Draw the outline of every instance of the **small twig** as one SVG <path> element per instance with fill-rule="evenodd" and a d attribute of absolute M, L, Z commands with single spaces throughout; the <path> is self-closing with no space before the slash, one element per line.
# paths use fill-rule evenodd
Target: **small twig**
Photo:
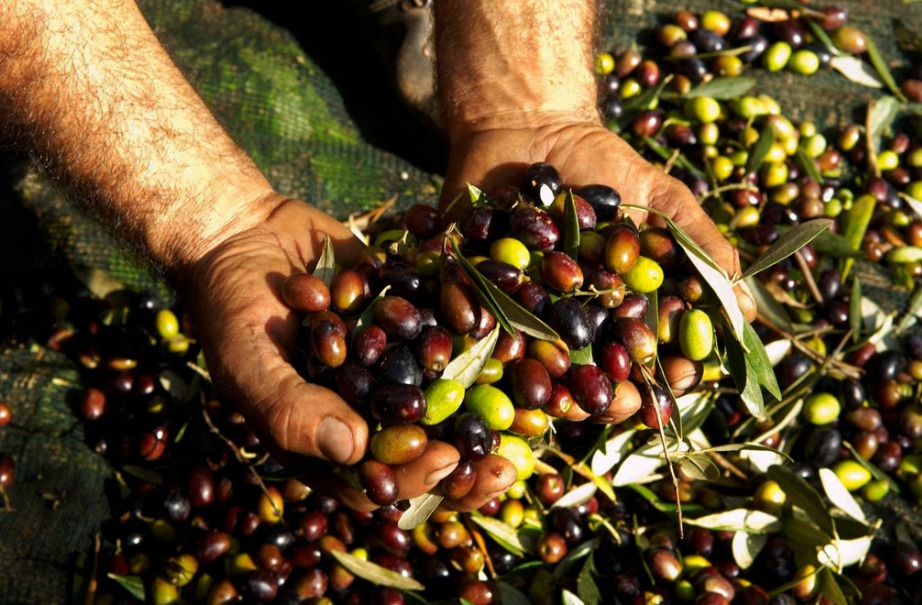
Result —
<path fill-rule="evenodd" d="M 100 533 L 95 534 L 92 570 L 88 582 L 84 601 L 85 605 L 94 605 L 96 602 L 96 594 L 98 586 L 97 578 L 99 561 L 99 556 L 101 548 L 101 542 Z"/>
<path fill-rule="evenodd" d="M 804 280 L 816 302 L 821 305 L 824 303 L 824 299 L 822 295 L 819 291 L 814 279 L 813 280 L 812 272 L 809 267 L 800 250 L 799 250 L 794 253 L 795 259 L 802 273 Z"/>
<path fill-rule="evenodd" d="M 468 515 L 463 516 L 464 524 L 484 556 L 485 563 L 489 571 L 491 578 L 495 578 L 497 575 L 490 556 L 488 550 L 486 543 L 478 528 L 474 527 L 470 520 Z"/>

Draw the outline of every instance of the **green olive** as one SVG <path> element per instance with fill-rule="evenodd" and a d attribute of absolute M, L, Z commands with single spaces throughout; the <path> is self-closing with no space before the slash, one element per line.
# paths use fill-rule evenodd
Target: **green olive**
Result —
<path fill-rule="evenodd" d="M 524 271 L 528 268 L 531 258 L 528 248 L 522 242 L 515 238 L 509 237 L 497 239 L 491 246 L 490 251 L 490 257 L 495 260 L 506 263 Z"/>
<path fill-rule="evenodd" d="M 842 483 L 847 490 L 852 491 L 859 490 L 867 484 L 872 478 L 870 471 L 857 461 L 850 459 L 842 459 L 835 463 L 832 468 L 837 477 Z"/>
<path fill-rule="evenodd" d="M 787 66 L 790 70 L 802 75 L 812 75 L 820 68 L 820 61 L 818 55 L 813 51 L 805 49 L 801 49 L 794 52 L 791 56 Z"/>
<path fill-rule="evenodd" d="M 481 416 L 489 429 L 496 430 L 507 430 L 512 424 L 515 417 L 515 408 L 510 398 L 501 390 L 491 385 L 483 384 L 474 386 L 467 390 L 464 400 L 464 404 L 467 409 Z"/>
<path fill-rule="evenodd" d="M 682 314 L 679 324 L 679 343 L 683 354 L 693 361 L 700 361 L 709 356 L 714 346 L 714 329 L 709 315 L 700 309 L 691 309 Z"/>
<path fill-rule="evenodd" d="M 792 48 L 789 43 L 782 41 L 777 41 L 766 50 L 762 57 L 762 63 L 764 68 L 770 72 L 776 72 L 785 68 L 792 54 Z"/>
<path fill-rule="evenodd" d="M 663 282 L 664 278 L 664 274 L 660 265 L 650 258 L 643 256 L 638 256 L 635 264 L 622 276 L 627 287 L 639 293 L 651 293 L 658 289 Z"/>
<path fill-rule="evenodd" d="M 806 399 L 803 408 L 803 414 L 806 421 L 814 425 L 825 425 L 835 422 L 839 417 L 841 410 L 841 404 L 835 396 L 826 392 L 815 393 Z"/>
<path fill-rule="evenodd" d="M 706 123 L 715 122 L 722 114 L 722 110 L 718 101 L 712 97 L 706 96 L 698 96 L 687 100 L 684 106 L 685 115 L 690 119 Z"/>
<path fill-rule="evenodd" d="M 464 384 L 456 380 L 447 378 L 437 378 L 424 391 L 425 398 L 427 403 L 426 414 L 420 422 L 425 425 L 433 425 L 441 423 L 458 410 L 463 403 L 465 392 Z"/>
<path fill-rule="evenodd" d="M 155 321 L 157 331 L 161 338 L 166 339 L 170 339 L 175 337 L 180 333 L 179 321 L 174 312 L 169 309 L 162 309 L 157 312 Z"/>
<path fill-rule="evenodd" d="M 531 448 L 525 440 L 517 436 L 506 433 L 500 434 L 500 443 L 495 453 L 513 463 L 517 471 L 517 480 L 523 480 L 528 479 L 534 472 L 536 465 L 536 460 Z"/>

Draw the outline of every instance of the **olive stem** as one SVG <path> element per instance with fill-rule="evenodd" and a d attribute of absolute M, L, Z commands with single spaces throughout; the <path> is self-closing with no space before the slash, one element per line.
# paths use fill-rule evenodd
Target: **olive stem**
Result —
<path fill-rule="evenodd" d="M 819 291 L 810 269 L 800 250 L 799 250 L 794 253 L 795 259 L 802 273 L 804 280 L 815 300 L 820 305 L 824 304 L 824 299 L 822 295 Z"/>

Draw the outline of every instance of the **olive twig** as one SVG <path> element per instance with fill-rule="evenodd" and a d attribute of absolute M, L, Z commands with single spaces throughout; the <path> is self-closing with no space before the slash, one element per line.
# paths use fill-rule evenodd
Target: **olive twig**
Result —
<path fill-rule="evenodd" d="M 805 282 L 816 302 L 821 305 L 824 304 L 824 298 L 820 292 L 814 279 L 811 271 L 801 252 L 799 250 L 794 253 L 795 260 L 802 273 Z"/>

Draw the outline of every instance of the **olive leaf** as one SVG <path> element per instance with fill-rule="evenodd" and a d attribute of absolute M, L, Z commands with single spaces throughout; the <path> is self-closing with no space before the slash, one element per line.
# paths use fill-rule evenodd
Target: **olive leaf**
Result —
<path fill-rule="evenodd" d="M 560 342 L 560 337 L 554 330 L 533 314 L 520 305 L 501 289 L 479 272 L 474 265 L 461 254 L 456 243 L 452 241 L 452 257 L 456 259 L 473 284 L 480 300 L 495 314 L 498 323 L 510 334 L 514 335 L 519 330 L 532 337 L 553 342 Z"/>
<path fill-rule="evenodd" d="M 763 283 L 753 277 L 748 277 L 745 281 L 754 299 L 760 315 L 767 319 L 774 327 L 790 332 L 794 332 L 794 326 L 784 306 L 778 303 L 768 292 Z"/>
<path fill-rule="evenodd" d="M 333 250 L 331 237 L 327 234 L 325 240 L 323 249 L 312 274 L 323 282 L 329 287 L 335 272 L 335 255 Z"/>
<path fill-rule="evenodd" d="M 354 574 L 376 585 L 395 588 L 402 590 L 424 590 L 425 586 L 413 579 L 374 563 L 357 557 L 345 552 L 331 550 L 330 553 L 341 565 Z"/>
<path fill-rule="evenodd" d="M 687 257 L 698 271 L 701 276 L 714 292 L 721 304 L 729 320 L 732 331 L 741 343 L 743 340 L 745 319 L 740 308 L 731 283 L 725 271 L 680 227 L 669 217 L 665 213 L 653 208 L 628 204 L 622 204 L 622 208 L 630 208 L 645 211 L 656 215 L 663 219 L 678 244 L 683 248 Z"/>
<path fill-rule="evenodd" d="M 561 595 L 561 601 L 562 605 L 585 605 L 585 603 L 575 594 L 564 588 Z"/>
<path fill-rule="evenodd" d="M 833 223 L 833 219 L 823 218 L 818 218 L 798 224 L 783 232 L 779 237 L 768 249 L 752 262 L 743 273 L 742 278 L 753 276 L 790 256 L 817 237 L 821 233 L 829 229 Z"/>
<path fill-rule="evenodd" d="M 729 531 L 768 534 L 779 531 L 782 525 L 781 520 L 776 516 L 762 511 L 745 508 L 737 508 L 696 518 L 686 518 L 685 522 L 690 525 L 698 526 L 717 531 Z"/>
<path fill-rule="evenodd" d="M 819 256 L 831 258 L 862 258 L 866 256 L 863 251 L 854 249 L 848 240 L 841 235 L 827 231 L 824 231 L 817 236 L 813 242 L 813 247 Z"/>
<path fill-rule="evenodd" d="M 357 320 L 355 326 L 352 331 L 352 342 L 354 342 L 355 337 L 361 332 L 364 327 L 374 323 L 375 308 L 379 300 L 383 298 L 391 287 L 390 285 L 385 286 L 369 304 Z M 309 319 L 305 319 L 303 324 L 308 325 Z"/>
<path fill-rule="evenodd" d="M 821 497 L 805 480 L 790 469 L 781 465 L 775 465 L 768 469 L 768 476 L 778 484 L 793 504 L 804 511 L 821 530 L 830 536 L 835 536 L 835 526 L 832 518 Z"/>
<path fill-rule="evenodd" d="M 470 202 L 472 207 L 476 207 L 489 203 L 489 198 L 482 190 L 475 186 L 468 183 L 467 186 L 467 190 Z"/>
<path fill-rule="evenodd" d="M 581 349 L 570 349 L 569 354 L 571 365 L 596 365 L 593 356 L 592 346 L 591 344 Z"/>
<path fill-rule="evenodd" d="M 753 147 L 749 152 L 745 168 L 746 175 L 753 174 L 761 166 L 771 149 L 775 141 L 775 137 L 773 129 L 769 127 L 765 127 Z"/>
<path fill-rule="evenodd" d="M 814 159 L 807 155 L 803 148 L 798 146 L 797 150 L 795 152 L 795 160 L 798 166 L 806 172 L 808 176 L 816 181 L 820 185 L 824 184 L 825 180 L 822 174 L 818 168 Z"/>
<path fill-rule="evenodd" d="M 815 21 L 811 19 L 806 20 L 806 21 L 814 36 L 825 48 L 832 56 L 836 57 L 844 54 L 835 44 L 827 32 Z"/>
<path fill-rule="evenodd" d="M 882 81 L 894 96 L 898 99 L 903 102 L 907 101 L 900 88 L 896 82 L 885 60 L 873 40 L 870 36 L 866 36 L 867 47 L 866 52 L 869 60 Z"/>
<path fill-rule="evenodd" d="M 636 450 L 623 460 L 611 481 L 612 486 L 617 487 L 630 486 L 653 482 L 659 478 L 659 472 L 665 464 L 665 460 L 661 454 L 662 450 L 660 444 L 648 444 Z"/>
<path fill-rule="evenodd" d="M 652 104 L 658 100 L 660 96 L 672 79 L 671 75 L 662 79 L 657 86 L 648 88 L 626 101 L 624 105 L 625 113 L 652 108 Z"/>
<path fill-rule="evenodd" d="M 403 530 L 410 530 L 425 522 L 441 503 L 443 497 L 433 494 L 428 493 L 409 499 L 409 508 L 403 512 L 398 522 L 398 527 Z"/>
<path fill-rule="evenodd" d="M 868 113 L 867 120 L 868 128 L 867 137 L 877 146 L 878 140 L 890 127 L 898 114 L 900 107 L 900 102 L 895 98 L 891 96 L 884 96 L 878 99 L 870 101 L 868 105 Z"/>
<path fill-rule="evenodd" d="M 532 605 L 532 601 L 524 593 L 514 586 L 506 582 L 498 582 L 497 585 L 500 597 L 500 602 L 506 605 Z"/>
<path fill-rule="evenodd" d="M 860 521 L 866 521 L 864 514 L 860 506 L 831 469 L 825 468 L 821 468 L 818 472 L 820 480 L 826 495 L 830 502 L 839 508 L 851 517 Z"/>
<path fill-rule="evenodd" d="M 726 361 L 731 378 L 736 385 L 745 406 L 752 416 L 759 418 L 764 417 L 764 399 L 762 395 L 759 376 L 740 342 L 733 338 L 725 338 L 725 345 L 727 350 Z M 773 370 L 769 362 L 768 369 L 773 375 Z M 720 321 L 725 321 L 722 317 Z"/>
<path fill-rule="evenodd" d="M 731 543 L 731 550 L 733 554 L 734 560 L 741 569 L 748 569 L 754 562 L 759 553 L 767 542 L 769 536 L 766 534 L 760 534 L 741 532 L 736 532 L 733 537 Z"/>
<path fill-rule="evenodd" d="M 133 575 L 121 575 L 108 572 L 107 577 L 113 580 L 127 590 L 131 596 L 143 602 L 146 602 L 146 594 L 143 577 Z"/>
<path fill-rule="evenodd" d="M 880 88 L 884 86 L 877 77 L 874 70 L 867 65 L 863 60 L 857 57 L 849 55 L 844 55 L 831 58 L 830 64 L 831 67 L 843 75 L 849 80 L 857 84 L 872 88 Z"/>
<path fill-rule="evenodd" d="M 681 457 L 680 468 L 683 474 L 689 476 L 692 480 L 713 481 L 719 479 L 721 472 L 718 466 L 706 455 L 694 452 Z"/>
<path fill-rule="evenodd" d="M 578 215 L 572 190 L 568 190 L 564 200 L 564 206 L 562 236 L 562 251 L 575 260 L 577 261 L 580 247 L 580 232 Z"/>
<path fill-rule="evenodd" d="M 567 508 L 580 505 L 589 500 L 598 490 L 598 486 L 592 482 L 588 482 L 576 488 L 570 490 L 551 506 L 551 508 Z"/>
<path fill-rule="evenodd" d="M 595 577 L 597 573 L 595 568 L 593 552 L 590 552 L 584 564 L 577 577 L 577 594 L 586 605 L 599 605 L 603 602 L 601 593 L 598 587 Z"/>
<path fill-rule="evenodd" d="M 590 465 L 592 472 L 597 475 L 603 475 L 612 469 L 627 454 L 636 431 L 635 429 L 629 429 L 621 432 L 608 439 L 601 448 L 594 450 Z"/>
<path fill-rule="evenodd" d="M 775 399 L 780 401 L 782 397 L 781 391 L 776 378 L 771 361 L 759 336 L 751 324 L 746 323 L 744 327 L 744 344 L 748 351 L 746 355 L 746 362 L 749 370 L 755 373 L 760 386 L 766 389 Z"/>
<path fill-rule="evenodd" d="M 719 100 L 731 100 L 742 96 L 749 92 L 756 84 L 755 78 L 744 76 L 738 76 L 736 77 L 717 77 L 708 82 L 698 85 L 682 95 L 686 99 L 703 96 L 707 96 Z"/>
<path fill-rule="evenodd" d="M 179 401 L 184 403 L 190 401 L 200 390 L 201 385 L 199 381 L 194 379 L 190 382 L 188 382 L 178 374 L 171 370 L 164 370 L 158 376 L 158 380 L 163 388 L 172 396 Z"/>
<path fill-rule="evenodd" d="M 900 334 L 914 324 L 922 315 L 922 285 L 917 285 L 914 290 L 906 307 L 906 311 L 895 328 L 895 333 Z"/>
<path fill-rule="evenodd" d="M 462 352 L 448 363 L 441 374 L 442 378 L 458 380 L 466 389 L 473 385 L 490 358 L 498 340 L 500 325 L 496 325 L 487 336 L 477 342 L 467 350 Z"/>
<path fill-rule="evenodd" d="M 677 166 L 701 178 L 705 176 L 703 172 L 689 160 L 685 155 L 674 152 L 660 143 L 655 139 L 651 137 L 644 137 L 644 144 L 664 161 L 668 161 L 673 160 Z"/>
<path fill-rule="evenodd" d="M 826 566 L 819 571 L 819 591 L 821 595 L 830 601 L 835 605 L 848 605 L 849 602 L 838 583 L 833 571 Z"/>
<path fill-rule="evenodd" d="M 164 483 L 164 477 L 159 473 L 150 468 L 138 465 L 128 464 L 121 467 L 121 471 L 126 474 L 130 475 L 149 483 L 156 485 L 160 485 Z"/>
<path fill-rule="evenodd" d="M 494 540 L 501 546 L 511 553 L 520 557 L 524 556 L 527 550 L 525 546 L 521 541 L 514 528 L 499 519 L 491 517 L 487 517 L 477 514 L 472 514 L 470 520 L 482 529 Z"/>
<path fill-rule="evenodd" d="M 862 294 L 861 286 L 859 278 L 856 275 L 853 279 L 849 303 L 849 324 L 853 334 L 853 338 L 856 343 L 859 343 L 862 324 L 861 304 Z"/>
<path fill-rule="evenodd" d="M 844 223 L 843 236 L 849 244 L 853 250 L 859 250 L 872 217 L 876 206 L 876 198 L 870 195 L 862 195 L 855 200 L 851 209 L 846 212 Z M 853 264 L 853 258 L 846 258 L 840 260 L 840 268 L 841 280 L 845 280 Z"/>

